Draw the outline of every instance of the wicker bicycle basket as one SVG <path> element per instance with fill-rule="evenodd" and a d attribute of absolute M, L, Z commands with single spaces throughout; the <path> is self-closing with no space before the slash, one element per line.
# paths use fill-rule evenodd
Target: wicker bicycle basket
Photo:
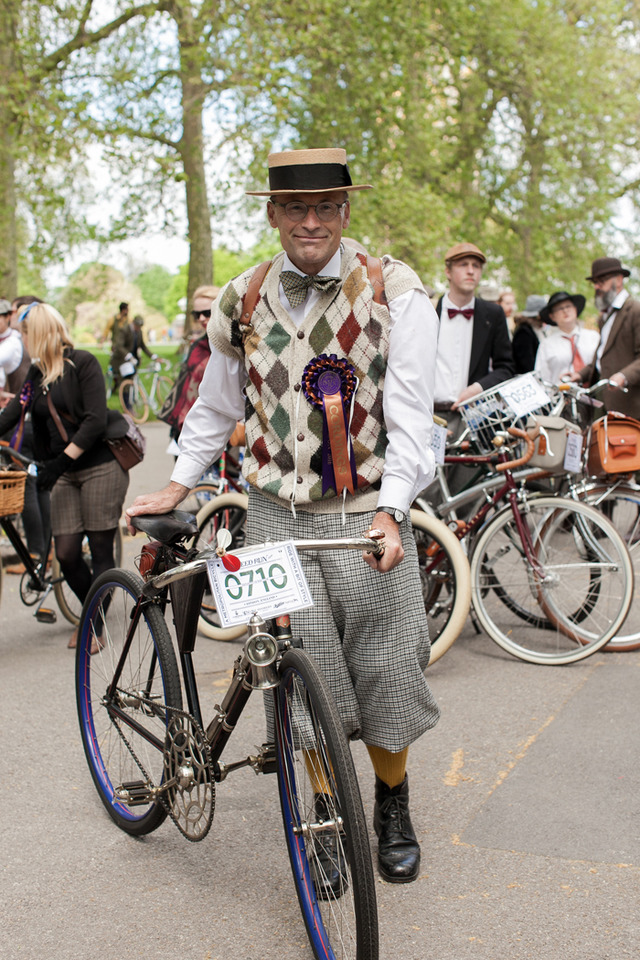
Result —
<path fill-rule="evenodd" d="M 10 471 L 0 470 L 0 516 L 5 516 L 22 513 L 24 502 L 25 486 L 27 475 L 26 471 Z"/>

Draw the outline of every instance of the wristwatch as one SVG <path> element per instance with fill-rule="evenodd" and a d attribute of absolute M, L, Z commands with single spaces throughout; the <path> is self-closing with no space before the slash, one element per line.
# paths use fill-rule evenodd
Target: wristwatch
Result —
<path fill-rule="evenodd" d="M 394 519 L 397 524 L 401 524 L 405 520 L 406 514 L 402 511 L 398 509 L 384 506 L 378 506 L 376 512 L 381 512 L 385 513 L 389 515 Z"/>

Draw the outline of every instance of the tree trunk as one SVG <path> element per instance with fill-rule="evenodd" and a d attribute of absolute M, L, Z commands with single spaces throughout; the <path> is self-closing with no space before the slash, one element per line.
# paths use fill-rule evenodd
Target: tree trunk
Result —
<path fill-rule="evenodd" d="M 16 76 L 15 58 L 17 5 L 13 0 L 6 0 L 0 9 L 0 228 L 0 297 L 11 299 L 17 297 L 17 240 L 15 160 L 17 149 L 17 120 L 12 104 L 11 92 Z"/>
<path fill-rule="evenodd" d="M 180 57 L 180 69 L 182 92 L 183 131 L 180 144 L 180 150 L 185 179 L 188 232 L 190 251 L 187 291 L 188 304 L 192 303 L 193 293 L 198 286 L 213 283 L 213 264 L 211 218 L 205 172 L 202 112 L 207 90 L 201 79 L 202 62 L 198 44 L 183 34 L 182 23 L 179 27 Z M 185 326 L 185 335 L 190 328 L 190 317 L 188 311 Z"/>

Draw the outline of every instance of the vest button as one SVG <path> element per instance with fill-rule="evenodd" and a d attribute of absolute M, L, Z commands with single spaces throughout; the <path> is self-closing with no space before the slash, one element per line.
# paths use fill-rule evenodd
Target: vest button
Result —
<path fill-rule="evenodd" d="M 294 390 L 297 392 L 299 392 L 301 388 L 301 384 L 297 383 L 294 386 Z"/>
<path fill-rule="evenodd" d="M 300 443 L 301 442 L 305 439 L 304 434 L 300 433 L 297 435 L 297 439 Z"/>
<path fill-rule="evenodd" d="M 304 339 L 304 335 L 305 336 L 303 331 L 299 330 L 297 333 L 297 338 L 300 339 Z"/>
<path fill-rule="evenodd" d="M 298 484 L 302 484 L 303 482 L 303 478 L 300 476 L 297 477 L 297 482 Z"/>

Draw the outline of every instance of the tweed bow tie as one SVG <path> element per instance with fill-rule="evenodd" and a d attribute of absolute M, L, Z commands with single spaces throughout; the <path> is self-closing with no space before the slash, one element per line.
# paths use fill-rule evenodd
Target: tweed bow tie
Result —
<path fill-rule="evenodd" d="M 279 276 L 286 296 L 292 308 L 300 306 L 305 300 L 310 286 L 322 292 L 331 292 L 339 288 L 342 282 L 341 277 L 319 276 L 301 275 L 293 271 L 283 271 Z"/>
<path fill-rule="evenodd" d="M 472 319 L 474 312 L 473 308 L 467 308 L 463 309 L 459 308 L 448 308 L 448 312 L 449 318 L 454 318 L 457 314 L 461 314 L 467 319 Z"/>

